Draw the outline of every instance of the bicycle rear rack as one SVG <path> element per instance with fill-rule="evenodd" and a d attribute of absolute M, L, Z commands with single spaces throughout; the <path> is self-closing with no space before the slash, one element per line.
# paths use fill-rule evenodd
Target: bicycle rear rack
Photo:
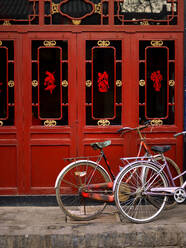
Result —
<path fill-rule="evenodd" d="M 95 156 L 88 156 L 78 157 L 64 158 L 64 161 L 75 161 L 73 162 L 80 160 L 90 160 L 94 158 L 97 159 L 101 156 L 99 155 Z"/>

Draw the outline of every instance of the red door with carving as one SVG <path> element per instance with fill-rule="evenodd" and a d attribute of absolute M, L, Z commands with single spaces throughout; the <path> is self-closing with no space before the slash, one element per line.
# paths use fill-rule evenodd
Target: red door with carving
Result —
<path fill-rule="evenodd" d="M 182 128 L 183 113 L 177 110 L 182 109 L 183 103 L 179 96 L 183 90 L 182 86 L 176 87 L 176 83 L 183 80 L 182 76 L 176 64 L 182 61 L 182 56 L 179 52 L 178 48 L 182 48 L 182 36 L 172 35 L 170 40 L 170 36 L 165 34 L 155 34 L 143 35 L 116 33 L 113 35 L 106 33 L 102 34 L 94 32 L 94 36 L 88 33 L 79 35 L 77 40 L 78 54 L 78 105 L 78 148 L 80 155 L 85 155 L 94 154 L 88 143 L 102 140 L 111 139 L 112 143 L 111 147 L 107 148 L 107 153 L 114 170 L 117 174 L 119 162 L 119 158 L 123 156 L 136 156 L 138 147 L 140 141 L 137 133 L 130 133 L 122 137 L 118 135 L 117 130 L 121 127 L 126 126 L 135 127 L 149 120 L 154 127 L 144 131 L 148 145 L 166 145 L 171 144 L 172 149 L 166 154 L 176 160 L 181 168 L 182 160 L 182 140 L 173 138 L 173 133 Z M 157 38 L 161 36 L 161 41 Z"/>
<path fill-rule="evenodd" d="M 115 174 L 118 172 L 119 158 L 123 156 L 135 156 L 140 142 L 136 133 L 129 133 L 122 137 L 116 131 L 122 127 L 127 126 L 135 127 L 148 120 L 159 127 L 149 128 L 144 131 L 147 142 L 150 146 L 171 144 L 172 148 L 167 155 L 174 159 L 182 168 L 182 139 L 173 138 L 173 134 L 182 130 L 183 126 L 183 22 L 182 14 L 183 2 L 175 0 L 160 1 L 157 6 L 149 6 L 149 1 L 138 3 L 132 0 L 129 4 L 122 0 L 80 0 L 76 1 L 56 0 L 54 4 L 51 0 L 22 0 L 22 6 L 26 14 L 13 15 L 7 6 L 0 9 L 0 55 L 0 153 L 1 159 L 0 194 L 7 195 L 54 194 L 54 183 L 59 172 L 67 163 L 62 158 L 67 157 L 95 155 L 89 144 L 98 141 L 111 140 L 112 145 L 105 149 Z M 14 9 L 18 2 L 10 0 Z M 2 9 L 6 9 L 6 13 L 1 13 Z"/>

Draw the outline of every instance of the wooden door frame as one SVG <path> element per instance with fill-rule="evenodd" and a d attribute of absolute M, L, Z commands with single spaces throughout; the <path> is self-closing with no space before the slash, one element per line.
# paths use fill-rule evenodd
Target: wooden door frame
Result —
<path fill-rule="evenodd" d="M 14 195 L 19 193 L 23 187 L 23 183 L 22 179 L 23 175 L 22 170 L 22 162 L 23 158 L 22 154 L 23 146 L 22 142 L 23 136 L 23 109 L 21 104 L 22 94 L 21 84 L 22 78 L 21 68 L 19 66 L 22 62 L 22 51 L 20 43 L 21 41 L 21 36 L 16 33 L 12 34 L 10 31 L 5 33 L 1 33 L 1 40 L 9 41 L 10 40 L 14 42 L 14 80 L 15 84 L 14 89 L 15 109 L 14 120 L 14 126 L 2 126 L 0 129 L 0 147 L 10 147 L 15 149 L 16 160 L 14 161 L 15 171 L 16 175 L 14 175 L 16 184 L 14 187 L 6 187 L 0 188 L 0 194 L 7 195 Z M 7 171 L 9 171 L 9 163 L 7 163 Z M 10 178 L 7 178 L 7 182 L 8 180 Z"/>
<path fill-rule="evenodd" d="M 87 33 L 82 33 L 78 35 L 78 40 L 77 44 L 84 49 L 77 49 L 78 55 L 78 62 L 80 70 L 78 70 L 78 80 L 80 88 L 79 89 L 79 98 L 78 105 L 79 121 L 81 124 L 78 131 L 79 143 L 79 156 L 84 155 L 84 146 L 89 144 L 97 139 L 104 140 L 108 137 L 113 137 L 112 144 L 119 144 L 123 146 L 126 145 L 126 140 L 121 137 L 117 134 L 117 130 L 123 125 L 110 126 L 105 127 L 91 126 L 86 126 L 85 113 L 85 109 L 84 105 L 85 101 L 85 72 L 84 68 L 85 68 L 84 62 L 86 47 L 86 40 L 124 40 L 122 44 L 122 58 L 127 57 L 130 53 L 129 34 L 120 32 L 114 33 L 110 33 L 106 32 L 102 33 L 100 32 L 96 32 L 92 33 L 86 32 Z M 127 87 L 126 82 L 130 83 L 131 77 L 124 72 L 130 66 L 126 61 L 126 68 L 122 62 L 122 71 L 125 73 L 122 73 L 122 98 L 124 99 L 128 98 L 129 100 L 131 92 L 127 91 L 126 88 Z M 126 126 L 129 121 L 130 122 L 129 118 L 133 118 L 129 112 L 129 108 L 125 111 L 122 111 L 122 115 L 121 119 L 126 121 Z M 97 138 L 96 134 L 103 137 Z M 126 108 L 124 102 L 122 108 Z M 90 135 L 90 137 L 87 136 Z M 124 39 L 125 36 L 125 40 Z"/>
<path fill-rule="evenodd" d="M 183 33 L 172 33 L 166 32 L 162 33 L 147 33 L 143 34 L 139 33 L 135 35 L 135 40 L 134 38 L 132 46 L 135 51 L 133 55 L 134 64 L 136 63 L 137 72 L 136 77 L 134 81 L 139 80 L 138 76 L 139 74 L 138 57 L 134 54 L 139 55 L 139 40 L 175 40 L 175 120 L 174 125 L 165 125 L 158 127 L 153 131 L 155 138 L 151 137 L 148 140 L 149 145 L 170 145 L 175 148 L 175 161 L 182 170 L 183 166 L 183 137 L 176 138 L 172 135 L 183 130 L 183 124 L 184 108 L 183 101 L 184 99 L 183 94 L 184 90 L 183 75 L 184 66 L 183 49 Z M 145 133 L 150 134 L 151 130 L 145 131 Z M 168 156 L 171 156 L 171 150 L 168 154 Z M 139 107 L 137 111 L 139 117 Z M 164 136 L 166 133 L 167 137 Z M 158 135 L 156 138 L 156 134 Z"/>
<path fill-rule="evenodd" d="M 76 39 L 74 38 L 75 34 L 69 33 L 55 33 L 46 32 L 42 33 L 33 33 L 25 34 L 23 40 L 23 49 L 26 53 L 25 56 L 27 59 L 23 66 L 23 71 L 25 72 L 23 78 L 23 82 L 25 82 L 23 86 L 24 97 L 23 98 L 23 103 L 25 107 L 24 116 L 24 141 L 23 139 L 24 147 L 23 173 L 24 175 L 24 187 L 21 192 L 23 194 L 49 194 L 54 193 L 54 184 L 52 188 L 32 187 L 31 182 L 31 178 L 32 176 L 31 171 L 32 161 L 31 148 L 35 146 L 60 146 L 65 145 L 69 146 L 70 152 L 69 156 L 76 156 L 76 145 L 75 147 L 76 139 L 76 128 L 77 123 L 74 114 L 76 111 L 76 104 L 74 103 L 76 100 L 76 90 L 74 90 L 76 87 L 76 69 L 74 65 L 74 60 L 76 60 Z M 69 70 L 68 77 L 69 105 L 69 126 L 58 126 L 51 128 L 47 128 L 43 126 L 32 126 L 32 88 L 31 84 L 32 80 L 31 73 L 31 40 L 68 40 L 68 52 Z M 63 151 L 61 154 L 61 164 L 63 164 Z M 61 167 L 59 171 L 63 168 Z M 64 138 L 62 139 L 62 135 Z"/>

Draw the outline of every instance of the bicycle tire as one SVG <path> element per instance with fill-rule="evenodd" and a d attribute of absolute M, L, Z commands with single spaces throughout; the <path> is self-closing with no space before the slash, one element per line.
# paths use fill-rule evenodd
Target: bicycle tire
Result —
<path fill-rule="evenodd" d="M 165 156 L 165 158 L 169 166 L 169 168 L 171 172 L 173 175 L 173 177 L 175 177 L 181 174 L 180 168 L 178 166 L 171 158 Z M 171 197 L 167 197 L 167 201 L 166 203 L 165 210 L 169 210 L 174 208 L 177 204 L 178 203 L 174 200 L 174 196 L 169 196 Z M 181 187 L 183 183 L 183 176 L 179 177 L 175 182 L 175 183 L 177 187 Z M 168 174 L 165 170 L 165 172 L 169 180 L 168 180 L 169 182 L 169 186 L 171 186 L 169 187 L 174 186 L 170 184 L 170 179 Z M 161 155 L 160 155 L 156 157 L 157 162 L 158 161 L 162 159 Z"/>
<path fill-rule="evenodd" d="M 98 201 L 87 198 L 82 196 L 82 188 L 91 184 L 106 183 L 111 182 L 111 178 L 105 169 L 98 164 L 92 161 L 80 160 L 82 161 L 77 161 L 72 163 L 65 167 L 60 176 L 57 183 L 56 188 L 56 195 L 57 201 L 60 207 L 66 215 L 75 220 L 91 220 L 96 218 L 102 213 L 105 208 L 107 203 L 103 201 Z M 97 189 L 96 192 L 99 193 L 99 189 Z M 93 189 L 91 192 L 94 193 Z"/>
<path fill-rule="evenodd" d="M 144 223 L 149 222 L 155 219 L 161 213 L 165 206 L 167 198 L 167 196 L 163 196 L 151 195 L 153 198 L 153 204 L 149 201 L 148 196 L 150 193 L 150 189 L 154 187 L 168 187 L 168 182 L 165 174 L 162 172 L 159 173 L 159 168 L 152 163 L 148 162 L 136 162 L 124 169 L 117 180 L 114 193 L 115 201 L 117 207 L 121 214 L 128 219 L 133 222 L 138 223 Z M 144 170 L 147 170 L 148 176 L 146 173 L 146 178 L 144 181 Z M 148 186 L 150 188 L 147 190 L 144 188 Z M 158 204 L 155 207 L 155 201 Z"/>

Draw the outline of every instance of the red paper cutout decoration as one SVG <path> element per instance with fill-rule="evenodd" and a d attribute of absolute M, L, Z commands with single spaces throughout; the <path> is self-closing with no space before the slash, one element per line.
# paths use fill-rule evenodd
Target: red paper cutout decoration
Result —
<path fill-rule="evenodd" d="M 162 74 L 161 76 L 159 69 L 158 71 L 152 73 L 151 75 L 151 79 L 154 83 L 153 86 L 157 92 L 160 91 L 161 87 L 161 82 L 163 78 Z"/>
<path fill-rule="evenodd" d="M 108 92 L 109 85 L 108 80 L 108 76 L 107 72 L 104 71 L 104 73 L 98 73 L 98 78 L 97 82 L 98 84 L 98 88 L 99 92 Z"/>
<path fill-rule="evenodd" d="M 55 72 L 52 73 L 48 71 L 46 71 L 45 74 L 47 75 L 44 81 L 44 86 L 46 86 L 45 90 L 49 90 L 50 92 L 51 95 L 56 86 L 54 83 L 55 83 L 55 79 L 54 74 Z"/>

